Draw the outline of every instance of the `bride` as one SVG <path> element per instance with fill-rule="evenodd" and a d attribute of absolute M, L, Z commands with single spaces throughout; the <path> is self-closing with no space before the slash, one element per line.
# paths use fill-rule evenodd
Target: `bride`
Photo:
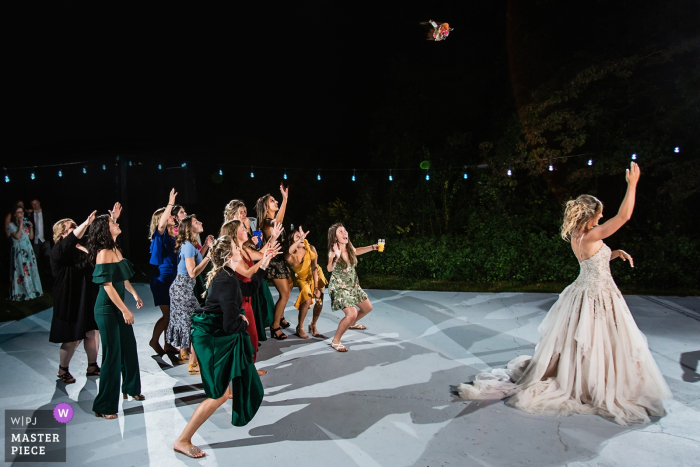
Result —
<path fill-rule="evenodd" d="M 616 232 L 630 219 L 634 207 L 636 186 L 640 176 L 640 169 L 634 161 L 626 172 L 627 192 L 617 215 L 603 224 L 597 224 L 602 217 L 603 204 L 593 196 L 583 195 L 567 203 L 561 233 L 563 238 L 570 242 L 581 267 L 580 276 L 563 291 L 538 328 L 541 335 L 533 357 L 521 356 L 510 362 L 507 368 L 477 375 L 473 383 L 458 385 L 459 396 L 466 399 L 498 399 L 512 396 L 507 403 L 528 413 L 556 416 L 575 414 L 596 414 L 612 418 L 620 425 L 649 422 L 649 416 L 665 416 L 662 400 L 671 398 L 672 394 L 649 350 L 646 338 L 638 328 L 610 273 L 609 262 L 618 257 L 633 264 L 632 257 L 622 250 L 611 251 L 602 241 Z"/>

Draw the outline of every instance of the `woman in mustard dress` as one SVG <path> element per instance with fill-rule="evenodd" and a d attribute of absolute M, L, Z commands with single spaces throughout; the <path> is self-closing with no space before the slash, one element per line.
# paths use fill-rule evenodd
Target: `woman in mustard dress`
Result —
<path fill-rule="evenodd" d="M 125 400 L 129 394 L 135 400 L 141 401 L 146 398 L 140 393 L 141 387 L 137 347 L 133 329 L 134 316 L 124 302 L 125 291 L 129 291 L 135 300 L 137 309 L 142 308 L 143 302 L 129 281 L 134 272 L 132 263 L 123 257 L 115 239 L 121 232 L 118 223 L 108 215 L 101 215 L 96 218 L 90 227 L 87 247 L 91 263 L 95 264 L 93 282 L 100 285 L 95 307 L 95 320 L 98 326 L 102 347 L 102 366 L 100 370 L 99 392 L 93 403 L 93 410 L 96 416 L 111 419 L 117 418 L 120 387 Z"/>
<path fill-rule="evenodd" d="M 285 253 L 285 260 L 295 274 L 299 291 L 299 295 L 294 306 L 299 310 L 299 319 L 295 335 L 304 339 L 310 338 L 304 331 L 304 320 L 309 308 L 315 300 L 312 321 L 309 327 L 309 331 L 313 337 L 323 339 L 327 338 L 318 332 L 316 325 L 322 310 L 325 288 L 328 283 L 317 261 L 318 256 L 316 250 L 305 238 L 309 232 L 304 233 L 301 227 L 289 237 L 290 244 Z"/>

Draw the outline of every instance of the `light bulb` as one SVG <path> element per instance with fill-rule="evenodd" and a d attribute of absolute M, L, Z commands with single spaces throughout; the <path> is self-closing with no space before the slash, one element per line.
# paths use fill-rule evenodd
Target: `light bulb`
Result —
<path fill-rule="evenodd" d="M 393 181 L 393 177 L 390 173 L 389 177 L 389 181 Z"/>
<path fill-rule="evenodd" d="M 61 175 L 63 175 L 61 170 L 58 171 L 58 176 L 61 177 L 63 176 Z"/>
<path fill-rule="evenodd" d="M 319 180 L 320 182 L 321 178 L 320 172 L 317 176 L 317 180 Z"/>
<path fill-rule="evenodd" d="M 468 179 L 468 174 L 465 172 L 463 175 L 463 177 L 465 180 Z"/>
<path fill-rule="evenodd" d="M 679 153 L 680 151 L 679 147 L 675 147 L 674 151 L 675 153 Z"/>
<path fill-rule="evenodd" d="M 35 180 L 35 173 L 32 172 L 30 176 L 32 180 Z"/>
<path fill-rule="evenodd" d="M 132 161 L 128 161 L 128 165 L 131 167 L 133 165 Z"/>
<path fill-rule="evenodd" d="M 104 163 L 102 166 L 103 171 L 104 170 L 106 170 L 106 166 Z"/>
<path fill-rule="evenodd" d="M 219 175 L 222 176 L 223 174 L 223 172 L 221 168 L 219 171 Z"/>
<path fill-rule="evenodd" d="M 82 170 L 83 174 L 86 174 L 87 172 L 85 166 Z"/>
<path fill-rule="evenodd" d="M 254 178 L 254 173 L 252 170 L 250 173 L 250 177 L 253 178 Z"/>
<path fill-rule="evenodd" d="M 187 163 L 185 162 L 184 161 L 181 165 L 182 169 L 183 168 L 187 167 Z"/>
<path fill-rule="evenodd" d="M 428 174 L 427 173 L 425 178 L 428 182 L 430 179 L 430 175 Z"/>
<path fill-rule="evenodd" d="M 288 177 L 287 176 L 286 171 L 283 175 L 283 179 L 286 180 L 287 180 Z"/>
<path fill-rule="evenodd" d="M 510 176 L 512 175 L 512 173 L 511 169 L 508 169 L 507 171 L 507 175 Z"/>
<path fill-rule="evenodd" d="M 554 169 L 552 165 L 549 165 L 549 171 L 553 171 Z"/>
<path fill-rule="evenodd" d="M 5 175 L 5 182 L 7 183 L 11 182 L 10 181 L 9 175 Z"/>
<path fill-rule="evenodd" d="M 588 165 L 591 166 L 593 165 L 593 163 L 592 159 L 589 159 L 588 161 Z"/>
<path fill-rule="evenodd" d="M 353 182 L 356 181 L 356 178 L 354 174 L 352 177 L 352 180 Z"/>
<path fill-rule="evenodd" d="M 159 171 L 160 170 L 162 170 L 162 166 L 160 163 L 158 166 Z"/>
<path fill-rule="evenodd" d="M 631 158 L 632 160 L 636 160 L 637 158 L 637 156 L 635 152 L 634 154 L 632 154 Z"/>

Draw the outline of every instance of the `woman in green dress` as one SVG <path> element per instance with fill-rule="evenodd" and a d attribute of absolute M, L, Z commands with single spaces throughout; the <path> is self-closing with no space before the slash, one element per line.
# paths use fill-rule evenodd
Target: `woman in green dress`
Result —
<path fill-rule="evenodd" d="M 372 251 L 378 250 L 378 244 L 363 247 L 355 248 L 349 240 L 348 232 L 341 223 L 336 223 L 329 228 L 328 237 L 328 246 L 329 254 L 327 270 L 332 273 L 328 287 L 332 311 L 343 310 L 345 316 L 340 322 L 331 343 L 332 348 L 340 352 L 347 352 L 347 348 L 341 344 L 341 338 L 348 329 L 363 330 L 367 329 L 364 325 L 356 323 L 374 309 L 367 295 L 359 285 L 359 280 L 355 268 L 357 264 L 357 256 Z"/>
<path fill-rule="evenodd" d="M 207 398 L 198 406 L 184 430 L 173 445 L 174 450 L 192 458 L 203 458 L 206 453 L 192 444 L 192 437 L 203 423 L 228 399 L 232 399 L 232 426 L 245 426 L 255 415 L 262 401 L 263 388 L 253 361 L 254 351 L 250 337 L 246 331 L 249 322 L 242 307 L 243 295 L 252 296 L 259 287 L 271 258 L 279 253 L 279 248 L 269 248 L 262 258 L 260 268 L 252 276 L 250 282 L 242 283 L 235 275 L 236 264 L 241 260 L 241 251 L 230 236 L 221 236 L 214 242 L 209 251 L 212 267 L 207 277 L 207 295 L 204 307 L 198 308 L 192 316 L 191 341 L 198 357 L 203 387 Z"/>
<path fill-rule="evenodd" d="M 93 410 L 96 416 L 111 419 L 117 419 L 120 385 L 125 400 L 129 394 L 135 400 L 141 401 L 146 399 L 141 393 L 140 374 L 136 342 L 133 330 L 134 316 L 124 302 L 125 290 L 129 291 L 135 300 L 137 309 L 142 308 L 143 302 L 129 281 L 134 273 L 132 263 L 123 257 L 115 239 L 122 232 L 118 223 L 107 214 L 96 217 L 89 229 L 87 246 L 90 262 L 96 265 L 92 281 L 100 285 L 99 291 L 95 306 L 95 319 L 99 329 L 102 347 L 102 367 L 100 373 L 99 392 L 93 404 Z"/>

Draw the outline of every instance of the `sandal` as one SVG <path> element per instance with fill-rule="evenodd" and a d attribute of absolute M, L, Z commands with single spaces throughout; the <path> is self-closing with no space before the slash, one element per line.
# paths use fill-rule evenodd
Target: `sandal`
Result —
<path fill-rule="evenodd" d="M 358 324 L 356 323 L 348 328 L 348 329 L 361 330 L 365 330 L 367 329 L 366 326 L 362 325 L 363 324 Z"/>
<path fill-rule="evenodd" d="M 313 328 L 315 328 L 315 326 L 309 325 L 309 333 L 313 336 L 311 337 L 322 339 L 327 339 L 327 337 L 317 332 L 315 334 L 312 329 Z"/>
<path fill-rule="evenodd" d="M 301 336 L 300 331 L 301 330 L 303 330 L 303 327 L 299 327 L 299 325 L 296 329 L 296 332 L 292 335 L 294 335 L 302 339 L 309 339 L 309 337 L 308 335 L 304 336 Z"/>
<path fill-rule="evenodd" d="M 95 416 L 98 418 L 102 418 L 110 420 L 119 418 L 117 414 L 100 414 L 96 412 L 95 411 Z"/>
<path fill-rule="evenodd" d="M 277 340 L 283 340 L 287 338 L 287 335 L 281 331 L 280 327 L 276 328 L 270 327 L 270 331 L 271 337 Z M 279 331 L 282 334 L 280 335 L 275 334 Z"/>
<path fill-rule="evenodd" d="M 76 380 L 69 372 L 69 367 L 61 367 L 59 364 L 59 369 L 65 372 L 62 374 L 57 374 L 57 377 L 65 384 L 71 384 L 76 382 Z"/>
<path fill-rule="evenodd" d="M 190 356 L 188 351 L 181 349 L 178 355 L 179 360 L 184 361 L 189 361 Z"/>
<path fill-rule="evenodd" d="M 280 327 L 283 329 L 285 329 L 291 326 L 291 325 L 283 316 L 280 322 Z"/>
<path fill-rule="evenodd" d="M 188 364 L 188 371 L 190 375 L 200 374 L 200 370 L 198 364 L 199 363 L 190 364 L 192 363 Z"/>
<path fill-rule="evenodd" d="M 144 396 L 140 394 L 139 395 L 131 396 L 133 401 L 141 401 L 145 400 L 145 396 Z M 126 400 L 128 399 L 128 395 L 125 393 L 123 393 L 123 399 Z"/>
<path fill-rule="evenodd" d="M 206 454 L 200 449 L 196 446 L 192 445 L 186 452 L 181 450 L 174 447 L 174 451 L 182 454 L 188 457 L 193 458 L 201 458 L 206 456 Z"/>
<path fill-rule="evenodd" d="M 100 368 L 97 363 L 89 363 L 87 369 L 86 376 L 100 376 Z M 93 370 L 89 369 L 93 368 Z"/>
<path fill-rule="evenodd" d="M 330 344 L 333 349 L 339 352 L 346 352 L 349 350 L 341 343 L 336 344 L 331 341 L 331 343 Z"/>

